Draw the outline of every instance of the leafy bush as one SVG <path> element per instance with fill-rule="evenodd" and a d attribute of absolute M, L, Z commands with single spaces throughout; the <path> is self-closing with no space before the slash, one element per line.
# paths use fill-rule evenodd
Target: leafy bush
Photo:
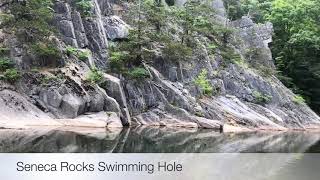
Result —
<path fill-rule="evenodd" d="M 79 60 L 84 61 L 88 60 L 90 55 L 91 55 L 91 52 L 90 51 L 86 49 L 84 50 L 78 49 L 71 46 L 68 46 L 66 49 L 66 53 L 68 56 L 72 56 L 72 55 L 76 56 Z"/>
<path fill-rule="evenodd" d="M 80 11 L 82 16 L 87 17 L 92 15 L 93 4 L 92 4 L 91 0 L 77 0 L 76 2 L 76 6 L 79 11 Z"/>
<path fill-rule="evenodd" d="M 38 43 L 32 46 L 32 52 L 34 52 L 37 57 L 43 59 L 49 59 L 56 60 L 60 58 L 61 58 L 61 53 L 59 49 L 52 43 Z"/>
<path fill-rule="evenodd" d="M 46 75 L 42 77 L 41 80 L 41 84 L 46 85 L 50 83 L 48 82 L 57 81 L 58 79 L 58 78 L 54 76 L 50 76 Z"/>
<path fill-rule="evenodd" d="M 13 61 L 8 58 L 0 58 L 0 71 L 4 71 L 10 68 L 13 68 L 14 65 Z"/>
<path fill-rule="evenodd" d="M 205 95 L 212 95 L 213 93 L 213 89 L 212 85 L 211 85 L 209 80 L 207 78 L 207 74 L 208 74 L 207 70 L 203 69 L 196 79 L 194 81 L 195 84 L 202 90 Z"/>
<path fill-rule="evenodd" d="M 10 54 L 10 49 L 8 48 L 0 47 L 0 56 L 5 56 Z"/>
<path fill-rule="evenodd" d="M 225 48 L 221 49 L 220 55 L 222 56 L 225 63 L 235 63 L 243 61 L 243 60 L 240 55 L 236 52 L 235 51 L 235 50 L 229 47 L 223 47 Z"/>
<path fill-rule="evenodd" d="M 214 43 L 212 43 L 208 45 L 207 48 L 209 52 L 209 54 L 215 54 L 216 50 L 218 47 L 218 45 Z"/>
<path fill-rule="evenodd" d="M 54 15 L 53 6 L 53 0 L 30 0 L 26 1 L 14 1 L 10 4 L 9 9 L 13 17 L 6 23 L 5 27 L 11 30 L 16 33 L 20 39 L 26 42 L 31 42 L 33 43 L 37 41 L 41 41 L 45 42 L 50 35 L 52 35 L 55 30 L 50 24 L 52 20 Z"/>
<path fill-rule="evenodd" d="M 8 69 L 4 72 L 3 77 L 3 79 L 11 83 L 13 83 L 17 81 L 21 76 L 19 71 L 17 69 L 11 68 L 13 69 Z"/>
<path fill-rule="evenodd" d="M 297 104 L 304 104 L 306 102 L 304 98 L 300 95 L 295 95 L 293 98 L 293 102 Z"/>
<path fill-rule="evenodd" d="M 87 61 L 89 59 L 90 55 L 90 51 L 86 50 L 82 50 L 84 51 L 81 50 L 79 51 L 78 51 L 77 55 L 75 56 L 77 56 L 79 60 L 83 61 Z"/>
<path fill-rule="evenodd" d="M 184 44 L 182 44 L 177 42 L 171 41 L 173 42 L 167 42 L 163 50 L 163 54 L 169 59 L 176 61 L 186 60 L 190 58 L 192 55 L 192 48 L 189 47 Z"/>
<path fill-rule="evenodd" d="M 267 77 L 271 77 L 277 73 L 276 70 L 270 67 L 264 66 L 259 66 L 258 69 L 262 74 L 263 76 Z"/>
<path fill-rule="evenodd" d="M 124 51 L 115 51 L 110 53 L 110 66 L 113 71 L 116 71 L 120 73 L 125 71 L 125 67 L 126 61 L 130 58 L 128 52 Z"/>
<path fill-rule="evenodd" d="M 253 93 L 254 101 L 255 103 L 263 105 L 271 102 L 272 100 L 272 96 L 265 94 L 262 93 L 257 91 L 254 91 Z"/>
<path fill-rule="evenodd" d="M 129 76 L 136 79 L 141 79 L 150 77 L 149 72 L 144 68 L 140 67 L 136 67 L 134 68 L 130 71 L 128 73 Z"/>
<path fill-rule="evenodd" d="M 98 84 L 102 82 L 103 78 L 103 73 L 97 69 L 95 68 L 91 69 L 91 70 L 88 75 L 87 80 L 89 82 L 92 84 Z"/>
<path fill-rule="evenodd" d="M 79 50 L 71 46 L 67 46 L 66 49 L 66 54 L 69 56 L 76 55 L 78 51 Z"/>

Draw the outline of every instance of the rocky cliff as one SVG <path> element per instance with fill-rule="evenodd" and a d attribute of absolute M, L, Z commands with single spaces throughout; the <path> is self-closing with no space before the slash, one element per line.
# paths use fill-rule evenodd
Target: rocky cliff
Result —
<path fill-rule="evenodd" d="M 295 101 L 296 96 L 288 89 L 273 75 L 268 73 L 274 70 L 271 51 L 268 46 L 272 39 L 272 23 L 255 24 L 248 16 L 231 23 L 227 20 L 222 0 L 212 0 L 212 5 L 218 12 L 216 18 L 221 26 L 227 26 L 233 29 L 231 37 L 228 43 L 228 55 L 232 54 L 231 60 L 239 57 L 244 61 L 232 61 L 225 63 L 227 58 L 223 52 L 218 52 L 213 55 L 209 55 L 205 37 L 197 41 L 204 47 L 194 52 L 192 61 L 185 61 L 181 62 L 169 61 L 162 55 L 143 65 L 148 70 L 149 78 L 136 80 L 126 78 L 118 74 L 110 73 L 103 73 L 103 82 L 98 85 L 89 85 L 84 82 L 90 70 L 94 68 L 109 72 L 109 59 L 108 50 L 111 42 L 123 40 L 128 36 L 130 27 L 122 17 L 131 2 L 107 0 L 92 0 L 94 16 L 83 17 L 75 6 L 74 1 L 70 0 L 56 0 L 53 7 L 54 15 L 54 20 L 53 24 L 59 31 L 56 36 L 52 37 L 62 51 L 68 47 L 72 47 L 84 52 L 91 51 L 87 61 L 82 61 L 76 56 L 64 56 L 54 61 L 38 60 L 24 52 L 22 43 L 18 41 L 16 37 L 8 32 L 0 30 L 0 44 L 10 48 L 9 55 L 23 74 L 21 79 L 13 85 L 1 80 L 0 91 L 0 122 L 2 127 L 9 127 L 19 124 L 23 126 L 30 125 L 58 125 L 91 126 L 96 123 L 100 126 L 146 125 L 159 126 L 175 126 L 211 128 L 228 130 L 253 129 L 275 129 L 279 130 L 315 128 L 320 124 L 320 118 L 305 103 Z M 194 80 L 202 70 L 208 71 L 208 79 L 216 93 L 211 96 L 204 96 L 202 91 L 194 84 Z M 0 3 L 1 11 L 5 11 L 10 4 L 10 0 Z M 177 6 L 183 5 L 184 1 L 176 1 Z M 34 66 L 40 68 L 37 72 L 33 71 Z"/>

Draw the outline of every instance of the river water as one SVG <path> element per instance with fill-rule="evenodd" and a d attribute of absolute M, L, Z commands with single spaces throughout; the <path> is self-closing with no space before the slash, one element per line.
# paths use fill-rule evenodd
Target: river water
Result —
<path fill-rule="evenodd" d="M 25 130 L 12 130 L 4 129 L 0 130 L 0 152 L 13 153 L 67 153 L 71 152 L 78 153 L 175 153 L 266 153 L 320 153 L 320 132 L 305 132 L 301 131 L 293 132 L 253 132 L 231 133 L 222 133 L 210 130 L 184 129 L 149 127 L 133 127 L 135 128 L 115 129 L 99 129 L 77 128 L 36 128 Z"/>

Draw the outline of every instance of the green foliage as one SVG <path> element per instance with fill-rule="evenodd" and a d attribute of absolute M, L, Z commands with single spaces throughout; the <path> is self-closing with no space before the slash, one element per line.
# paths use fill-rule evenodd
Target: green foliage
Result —
<path fill-rule="evenodd" d="M 256 68 L 261 72 L 261 74 L 265 77 L 271 77 L 275 75 L 276 75 L 277 71 L 273 68 L 266 66 L 260 66 Z"/>
<path fill-rule="evenodd" d="M 83 61 L 87 61 L 89 58 L 91 54 L 91 51 L 87 50 L 88 49 L 83 50 L 75 48 L 71 46 L 68 46 L 65 50 L 66 54 L 69 56 L 76 56 L 79 60 Z"/>
<path fill-rule="evenodd" d="M 171 17 L 173 17 L 174 22 L 180 26 L 181 26 L 183 31 L 179 35 L 182 39 L 182 43 L 186 43 L 188 46 L 192 47 L 192 43 L 197 34 L 201 34 L 209 36 L 209 35 L 216 34 L 219 26 L 215 26 L 218 24 L 214 20 L 216 15 L 215 11 L 210 4 L 210 2 L 208 1 L 189 0 L 184 4 L 184 8 L 171 8 Z"/>
<path fill-rule="evenodd" d="M 76 55 L 78 53 L 78 49 L 71 46 L 67 46 L 66 49 L 66 54 L 69 56 Z"/>
<path fill-rule="evenodd" d="M 166 57 L 171 60 L 179 62 L 180 61 L 191 59 L 189 58 L 192 57 L 192 48 L 189 47 L 183 44 L 175 42 L 171 41 L 173 42 L 168 42 L 165 46 L 162 51 L 165 57 Z"/>
<path fill-rule="evenodd" d="M 12 60 L 6 57 L 0 57 L 0 71 L 6 71 L 6 70 L 14 67 L 14 64 Z"/>
<path fill-rule="evenodd" d="M 43 59 L 47 59 L 56 60 L 60 58 L 61 58 L 61 53 L 60 51 L 55 44 L 49 43 L 38 43 L 34 45 L 32 45 L 32 51 L 38 58 Z"/>
<path fill-rule="evenodd" d="M 144 68 L 140 67 L 136 67 L 132 69 L 128 72 L 129 77 L 136 79 L 142 79 L 150 77 L 149 72 Z"/>
<path fill-rule="evenodd" d="M 125 67 L 126 63 L 129 59 L 128 54 L 128 52 L 124 51 L 114 51 L 116 52 L 111 52 L 110 55 L 110 67 L 113 71 L 117 72 L 122 73 L 125 71 Z"/>
<path fill-rule="evenodd" d="M 209 54 L 215 54 L 217 49 L 218 49 L 219 46 L 215 43 L 212 43 L 208 45 L 207 48 L 209 50 Z"/>
<path fill-rule="evenodd" d="M 76 3 L 75 3 L 78 10 L 80 11 L 82 16 L 87 17 L 91 16 L 92 15 L 93 5 L 91 0 L 76 0 Z"/>
<path fill-rule="evenodd" d="M 236 52 L 233 48 L 229 47 L 222 47 L 220 50 L 220 54 L 223 58 L 225 64 L 232 63 L 236 63 L 243 62 L 243 60 L 240 55 L 240 54 Z"/>
<path fill-rule="evenodd" d="M 89 73 L 86 80 L 90 83 L 93 84 L 98 84 L 102 82 L 103 78 L 103 73 L 97 69 L 95 68 L 93 68 Z"/>
<path fill-rule="evenodd" d="M 227 8 L 229 18 L 233 20 L 241 18 L 244 15 L 250 15 L 256 23 L 264 23 L 265 21 L 269 21 L 273 22 L 274 32 L 272 50 L 273 57 L 278 71 L 277 77 L 288 87 L 297 93 L 301 94 L 308 99 L 312 108 L 320 113 L 320 60 L 320 27 L 319 23 L 320 9 L 320 0 L 224 0 L 225 5 Z M 275 74 L 275 72 L 259 66 L 260 71 L 268 76 Z M 247 58 L 254 59 L 254 52 L 249 52 Z"/>
<path fill-rule="evenodd" d="M 293 102 L 297 104 L 304 104 L 306 102 L 304 98 L 300 95 L 295 95 L 293 98 Z"/>
<path fill-rule="evenodd" d="M 29 0 L 25 1 L 11 1 L 6 12 L 10 14 L 10 18 L 6 18 L 4 22 L 1 23 L 1 28 L 3 28 L 6 32 L 10 32 L 15 34 L 23 45 L 24 50 L 31 54 L 35 54 L 38 59 L 43 60 L 55 60 L 61 58 L 60 51 L 52 41 L 50 37 L 56 33 L 56 29 L 52 25 L 54 15 L 53 4 L 53 0 Z"/>
<path fill-rule="evenodd" d="M 129 36 L 126 40 L 116 43 L 114 47 L 110 48 L 110 62 L 111 68 L 114 72 L 125 73 L 134 68 L 141 67 L 143 63 L 147 63 L 157 56 L 161 55 L 167 60 L 178 62 L 181 61 L 185 61 L 192 58 L 193 53 L 193 49 L 197 46 L 196 42 L 197 38 L 204 35 L 209 36 L 214 39 L 212 36 L 218 36 L 222 32 L 228 35 L 229 29 L 223 28 L 215 22 L 214 18 L 216 14 L 209 1 L 204 1 L 192 0 L 187 2 L 184 7 L 180 8 L 173 6 L 165 6 L 162 1 L 146 0 L 131 4 L 124 16 L 125 21 L 131 26 Z"/>
<path fill-rule="evenodd" d="M 79 60 L 83 61 L 87 61 L 89 58 L 91 54 L 90 51 L 86 50 L 82 50 L 84 51 L 78 51 L 77 58 L 78 56 Z"/>
<path fill-rule="evenodd" d="M 8 69 L 4 72 L 3 76 L 3 79 L 11 83 L 12 83 L 16 82 L 20 77 L 21 79 L 21 75 L 20 73 L 17 69 L 13 68 L 9 69 Z"/>
<path fill-rule="evenodd" d="M 319 22 L 320 10 L 320 0 L 273 0 L 271 12 L 266 15 L 268 20 L 272 22 L 274 27 L 274 33 L 272 51 L 275 61 L 277 67 L 280 72 L 281 79 L 284 84 L 303 96 L 307 98 L 312 108 L 320 113 L 320 60 L 320 26 Z"/>
<path fill-rule="evenodd" d="M 229 19 L 232 20 L 240 19 L 245 13 L 241 6 L 241 4 L 239 0 L 224 0 L 224 5 L 226 9 L 227 13 Z"/>
<path fill-rule="evenodd" d="M 26 1 L 12 1 L 9 7 L 11 13 L 13 17 L 8 19 L 8 21 L 3 24 L 4 27 L 9 29 L 11 32 L 15 32 L 18 37 L 26 42 L 42 41 L 48 38 L 53 32 L 53 28 L 50 24 L 51 20 L 52 22 L 54 12 L 52 8 L 53 4 L 52 0 L 30 0 Z"/>
<path fill-rule="evenodd" d="M 264 94 L 258 91 L 254 91 L 252 95 L 253 95 L 255 103 L 263 105 L 271 102 L 272 100 L 272 96 L 268 95 L 269 94 Z"/>
<path fill-rule="evenodd" d="M 44 75 L 41 79 L 41 84 L 43 85 L 47 85 L 51 82 L 55 82 L 59 80 L 58 79 L 56 76 L 50 75 Z"/>
<path fill-rule="evenodd" d="M 224 4 L 227 10 L 227 14 L 229 19 L 234 20 L 240 19 L 241 17 L 246 15 L 252 17 L 252 18 L 255 22 L 260 23 L 264 22 L 266 19 L 265 15 L 269 13 L 271 11 L 272 1 L 274 0 L 224 0 Z"/>
<path fill-rule="evenodd" d="M 207 78 L 208 73 L 207 70 L 203 69 L 194 81 L 195 85 L 197 85 L 202 91 L 204 95 L 209 95 L 207 96 L 213 95 L 213 92 L 214 90 L 211 84 L 210 85 L 210 81 Z"/>
<path fill-rule="evenodd" d="M 0 56 L 6 56 L 10 55 L 10 49 L 9 48 L 1 47 L 0 48 Z"/>

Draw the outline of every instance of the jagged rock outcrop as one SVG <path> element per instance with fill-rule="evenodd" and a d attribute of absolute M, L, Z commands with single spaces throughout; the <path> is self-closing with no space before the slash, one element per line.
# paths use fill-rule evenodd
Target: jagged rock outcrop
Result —
<path fill-rule="evenodd" d="M 121 13 L 125 13 L 126 4 L 107 0 L 92 0 L 93 7 L 93 16 L 84 18 L 70 0 L 56 0 L 54 7 L 55 15 L 53 24 L 58 28 L 60 33 L 55 38 L 61 50 L 69 46 L 80 49 L 88 49 L 92 52 L 88 61 L 84 63 L 76 57 L 63 57 L 52 65 L 49 70 L 38 73 L 25 73 L 23 77 L 9 93 L 12 97 L 22 99 L 26 105 L 21 109 L 18 104 L 10 107 L 4 100 L 0 102 L 1 107 L 12 114 L 9 119 L 15 114 L 25 114 L 25 119 L 72 119 L 70 118 L 104 121 L 105 125 L 123 126 L 132 124 L 159 126 L 173 126 L 196 127 L 231 130 L 274 129 L 278 130 L 314 128 L 320 126 L 320 118 L 306 104 L 293 102 L 295 95 L 288 89 L 273 75 L 267 76 L 262 73 L 261 67 L 274 69 L 271 52 L 267 45 L 272 41 L 272 24 L 268 23 L 261 25 L 254 24 L 247 16 L 235 22 L 228 22 L 222 0 L 213 0 L 212 4 L 217 10 L 217 20 L 221 26 L 229 26 L 235 29 L 227 47 L 240 56 L 244 61 L 225 64 L 225 58 L 219 52 L 210 56 L 205 46 L 207 39 L 204 37 L 197 40 L 201 47 L 194 55 L 193 61 L 185 62 L 170 62 L 162 57 L 158 57 L 148 64 L 144 64 L 151 77 L 143 80 L 135 80 L 104 74 L 102 85 L 88 85 L 85 81 L 91 68 L 108 69 L 108 41 L 116 41 L 127 37 L 130 27 L 121 18 Z M 11 49 L 11 56 L 17 63 L 18 69 L 25 70 L 33 66 L 32 57 L 25 56 L 15 38 L 11 36 L 7 38 L 0 37 Z M 204 97 L 200 89 L 194 84 L 194 80 L 204 68 L 208 72 L 210 84 L 214 87 L 216 95 L 208 97 Z M 267 102 L 258 102 L 257 91 L 260 96 L 266 96 L 271 100 Z M 2 84 L 0 93 L 8 94 L 8 87 Z M 182 5 L 185 1 L 176 1 L 176 5 Z M 68 124 L 68 122 L 61 120 L 62 124 Z M 38 66 L 48 66 L 45 63 Z"/>

